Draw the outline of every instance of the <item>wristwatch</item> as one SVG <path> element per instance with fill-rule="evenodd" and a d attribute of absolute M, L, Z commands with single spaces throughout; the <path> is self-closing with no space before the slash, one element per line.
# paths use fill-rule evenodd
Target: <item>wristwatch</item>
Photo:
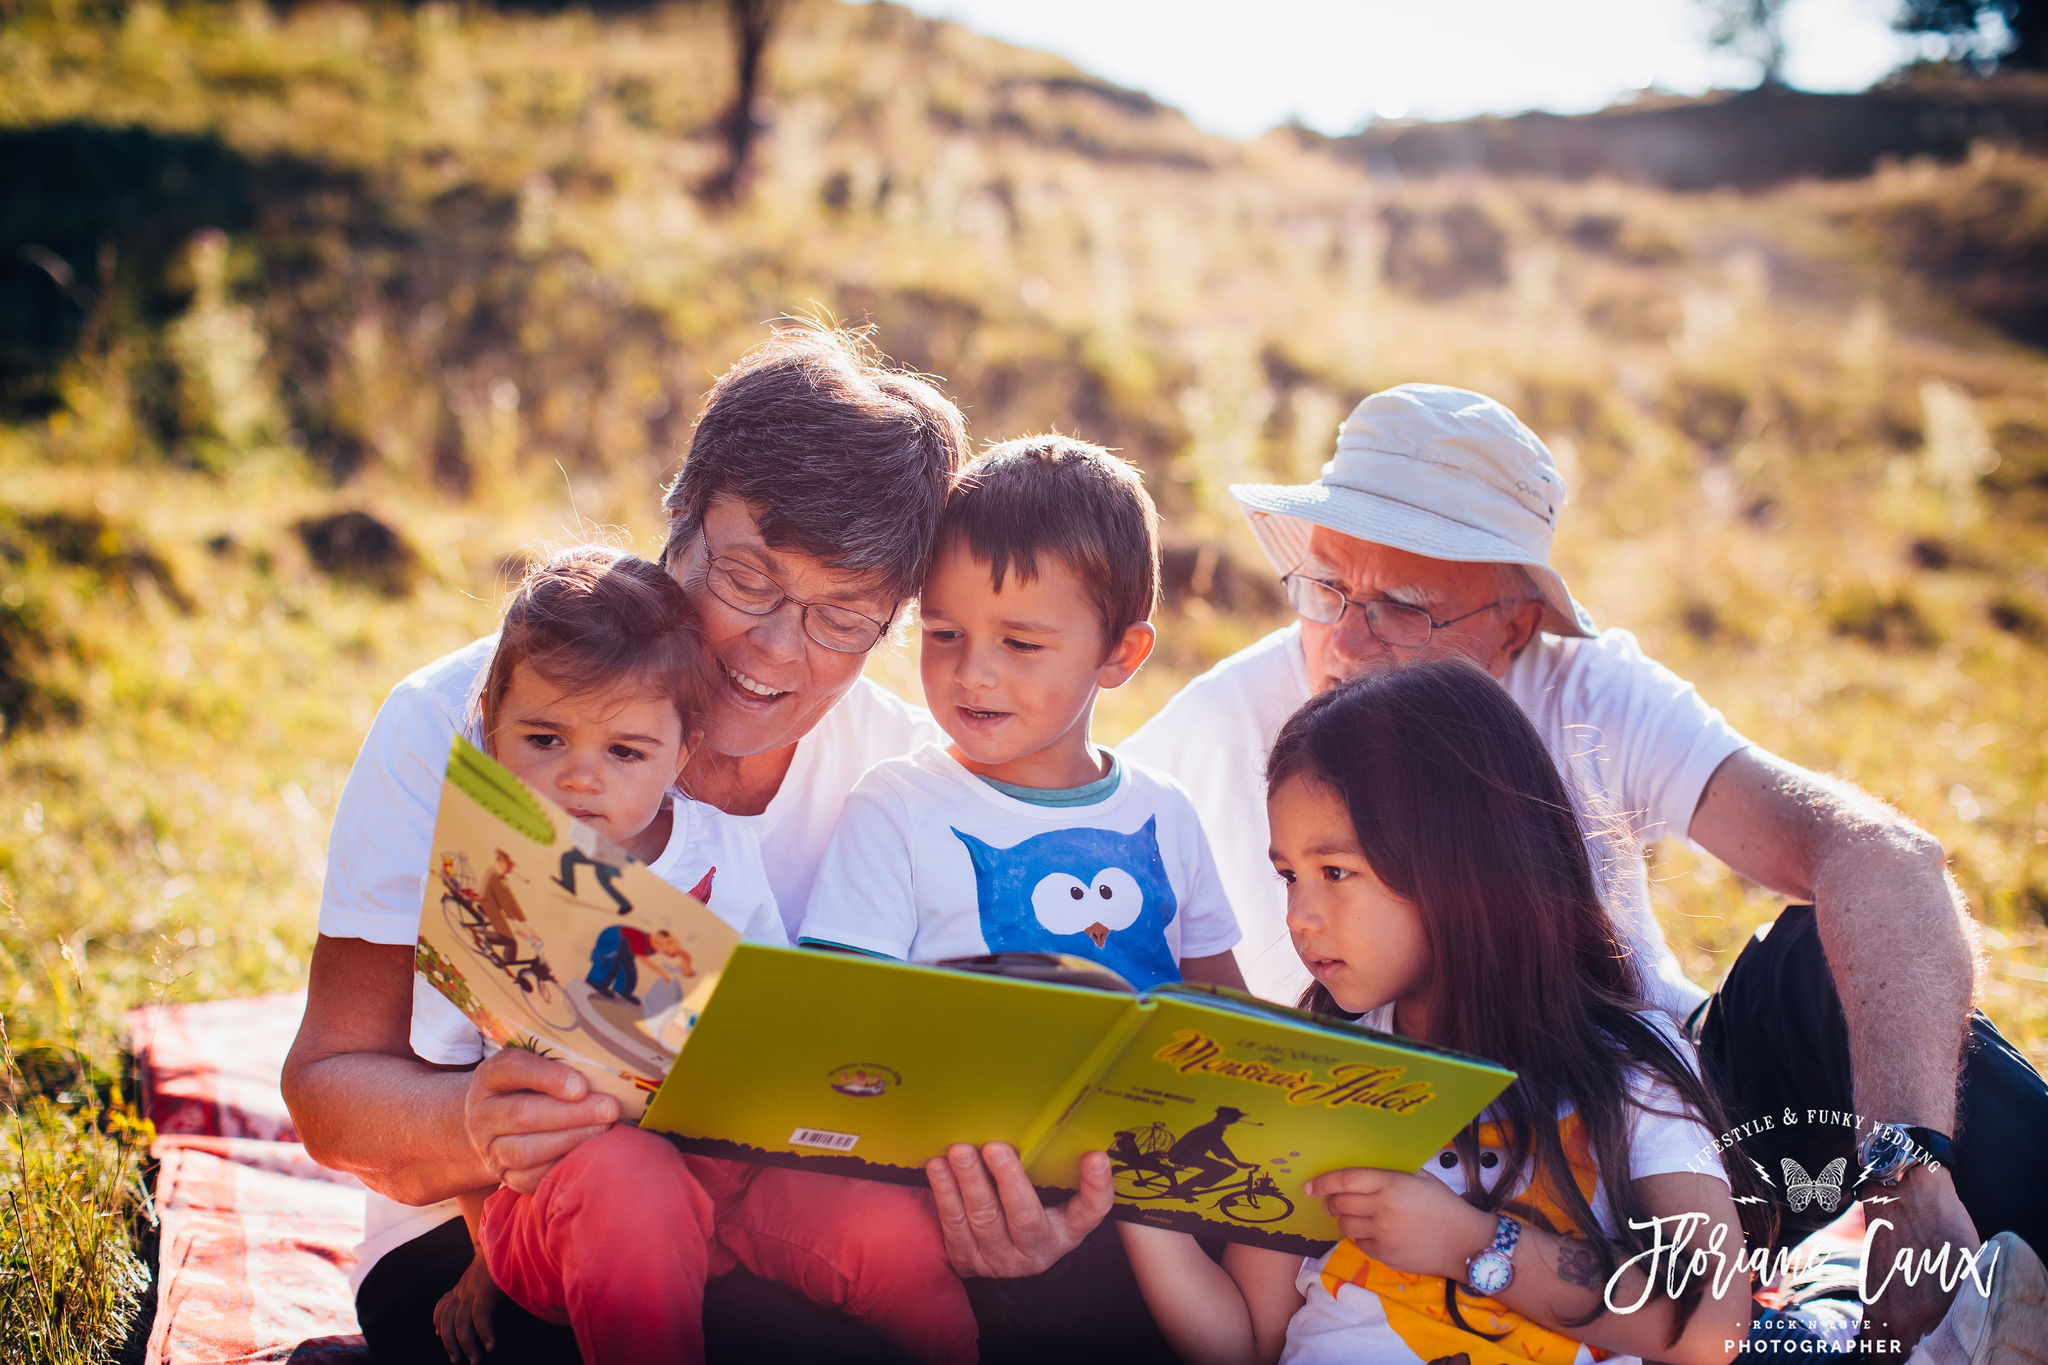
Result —
<path fill-rule="evenodd" d="M 1513 1280 L 1514 1269 L 1511 1257 L 1520 1235 L 1521 1224 L 1503 1213 L 1498 1219 L 1495 1235 L 1490 1245 L 1467 1260 L 1465 1282 L 1474 1293 L 1484 1297 L 1492 1297 L 1507 1289 Z"/>
<path fill-rule="evenodd" d="M 1863 1169 L 1863 1179 L 1881 1186 L 1897 1185 L 1914 1165 L 1926 1165 L 1933 1170 L 1952 1165 L 1952 1145 L 1949 1137 L 1935 1130 L 1918 1126 L 1878 1123 L 1857 1143 L 1857 1157 Z"/>

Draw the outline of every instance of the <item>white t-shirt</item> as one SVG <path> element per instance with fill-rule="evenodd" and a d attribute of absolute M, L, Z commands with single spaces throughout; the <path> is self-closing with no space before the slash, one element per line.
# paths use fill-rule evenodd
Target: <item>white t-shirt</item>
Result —
<path fill-rule="evenodd" d="M 1379 1266 L 1372 1277 L 1376 1288 L 1342 1278 L 1334 1295 L 1322 1275 L 1328 1264 L 1345 1256 L 1346 1243 L 1320 1257 L 1304 1260 L 1295 1284 L 1305 1303 L 1289 1322 L 1281 1365 L 1353 1365 L 1357 1362 L 1427 1361 L 1471 1351 L 1477 1343 L 1437 1317 L 1444 1299 L 1441 1278 L 1403 1275 Z M 1683 1104 L 1667 1082 L 1637 1070 L 1630 1079 L 1629 1171 L 1635 1180 L 1670 1173 L 1706 1174 L 1725 1183 L 1725 1176 L 1716 1163 L 1701 1163 L 1699 1154 L 1712 1150 L 1714 1136 Z M 1454 1149 L 1445 1147 L 1421 1168 L 1461 1195 L 1475 1183 Z M 1605 1189 L 1597 1186 L 1589 1204 L 1596 1221 L 1610 1235 L 1616 1227 Z M 1660 1014 L 1651 1015 L 1666 1038 L 1697 1071 L 1695 1051 Z M 1383 1031 L 1392 1028 L 1392 1004 L 1364 1015 L 1360 1022 Z M 1496 1345 L 1493 1349 L 1512 1353 L 1527 1351 L 1526 1325 Z M 1595 1357 L 1581 1344 L 1570 1358 L 1576 1365 L 1590 1365 Z M 1501 1160 L 1502 1149 L 1482 1142 L 1480 1160 Z M 1639 1365 L 1635 1356 L 1608 1356 L 1608 1365 Z M 1485 1330 L 1484 1321 L 1467 1306 L 1467 1321 Z M 1498 1331 L 1509 1323 L 1494 1323 L 1490 1330 Z"/>
<path fill-rule="evenodd" d="M 1227 951 L 1240 937 L 1194 807 L 1179 783 L 1125 760 L 1116 789 L 1094 805 L 1054 807 L 1031 804 L 994 789 L 936 744 L 874 767 L 852 791 L 820 870 L 799 936 L 922 963 L 999 951 L 1057 951 L 1086 957 L 1108 966 L 1142 989 L 1180 979 L 1179 960 Z"/>
<path fill-rule="evenodd" d="M 1631 634 L 1613 629 L 1589 639 L 1541 635 L 1512 662 L 1503 683 L 1549 747 L 1587 819 L 1595 875 L 1622 942 L 1637 957 L 1649 1001 L 1680 1018 L 1705 999 L 1705 992 L 1685 978 L 1652 912 L 1641 846 L 1657 838 L 1685 836 L 1706 783 L 1720 763 L 1748 743 L 1682 679 L 1643 655 Z M 1291 948 L 1285 925 L 1285 888 L 1270 866 L 1264 780 L 1265 759 L 1282 725 L 1311 695 L 1297 624 L 1279 630 L 1225 660 L 1189 683 L 1120 748 L 1125 757 L 1167 771 L 1187 786 L 1210 836 L 1226 892 L 1245 934 L 1236 954 L 1249 987 L 1263 997 L 1292 1003 L 1310 981 Z"/>
<path fill-rule="evenodd" d="M 427 665 L 398 684 L 378 712 L 342 792 L 330 838 L 318 929 L 322 935 L 409 946 L 417 940 L 422 888 L 450 744 L 467 726 L 471 697 L 497 643 L 490 635 Z M 736 876 L 728 915 L 724 869 L 750 860 L 731 857 L 715 878 L 711 907 L 747 934 L 781 944 L 800 913 L 841 804 L 859 776 L 877 760 L 905 753 L 941 734 L 928 716 L 863 677 L 799 743 L 781 787 L 762 814 L 737 818 L 696 806 L 709 819 L 680 821 L 653 870 L 688 891 L 703 873 L 685 846 L 697 836 L 721 849 L 755 843 L 750 865 L 766 877 L 766 903 L 779 909 L 785 924 L 777 933 L 757 921 L 760 887 L 745 888 L 752 872 Z M 411 1044 L 421 1057 L 455 1065 L 481 1056 L 477 1032 L 451 1003 L 416 977 Z M 459 1214 L 453 1201 L 416 1209 L 372 1194 L 352 1283 L 358 1284 L 379 1256 Z"/>

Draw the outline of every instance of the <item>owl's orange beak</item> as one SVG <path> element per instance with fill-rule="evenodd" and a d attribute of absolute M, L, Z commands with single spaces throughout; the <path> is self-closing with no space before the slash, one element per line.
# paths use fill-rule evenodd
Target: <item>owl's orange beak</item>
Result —
<path fill-rule="evenodd" d="M 1099 948 L 1103 946 L 1111 930 L 1100 922 L 1096 922 L 1087 927 L 1084 931 L 1094 944 Z"/>

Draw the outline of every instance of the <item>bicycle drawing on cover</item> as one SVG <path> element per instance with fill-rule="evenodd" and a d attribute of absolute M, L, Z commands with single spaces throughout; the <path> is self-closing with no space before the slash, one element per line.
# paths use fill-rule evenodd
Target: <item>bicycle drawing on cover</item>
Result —
<path fill-rule="evenodd" d="M 505 883 L 513 865 L 509 854 L 499 850 L 493 870 L 479 881 L 465 854 L 444 855 L 436 872 L 444 890 L 440 898 L 444 919 L 452 932 L 517 985 L 523 1005 L 544 1025 L 559 1032 L 576 1028 L 579 1017 L 575 1004 L 542 955 L 543 941 L 526 929 L 526 918 Z"/>
<path fill-rule="evenodd" d="M 1243 1110 L 1219 1106 L 1213 1119 L 1178 1136 L 1162 1122 L 1116 1132 L 1109 1147 L 1115 1192 L 1124 1199 L 1139 1201 L 1170 1200 L 1191 1204 L 1213 1199 L 1210 1207 L 1228 1219 L 1253 1225 L 1282 1221 L 1294 1212 L 1296 1207 L 1259 1163 L 1242 1161 L 1232 1153 L 1223 1138 L 1224 1128 L 1244 1120 Z"/>

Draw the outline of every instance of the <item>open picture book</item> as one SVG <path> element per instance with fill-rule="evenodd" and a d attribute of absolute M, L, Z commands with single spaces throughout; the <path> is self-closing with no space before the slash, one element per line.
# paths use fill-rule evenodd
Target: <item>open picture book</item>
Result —
<path fill-rule="evenodd" d="M 922 1185 L 924 1163 L 958 1141 L 1012 1143 L 1035 1184 L 1051 1199 L 1077 1189 L 1080 1157 L 1104 1149 L 1113 1164 L 1117 1217 L 1312 1255 L 1339 1236 L 1335 1220 L 1300 1191 L 1308 1176 L 1349 1165 L 1414 1171 L 1514 1079 L 1495 1064 L 1206 986 L 1176 984 L 1139 993 L 1108 969 L 1080 958 L 1015 952 L 926 967 L 843 953 L 747 944 L 715 914 L 538 795 L 464 739 L 456 738 L 444 786 L 426 882 L 416 969 L 498 1046 L 530 1048 L 580 1069 L 631 1116 L 696 1153 Z"/>

